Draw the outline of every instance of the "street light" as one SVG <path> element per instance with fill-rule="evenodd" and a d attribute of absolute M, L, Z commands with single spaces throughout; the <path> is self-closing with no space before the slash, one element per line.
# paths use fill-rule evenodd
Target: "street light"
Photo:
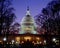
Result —
<path fill-rule="evenodd" d="M 16 41 L 12 40 L 12 44 Z"/>
<path fill-rule="evenodd" d="M 44 40 L 44 45 L 46 45 L 46 40 Z"/>
<path fill-rule="evenodd" d="M 4 46 L 5 46 L 7 38 L 5 37 L 4 36 L 3 41 Z"/>
<path fill-rule="evenodd" d="M 7 40 L 5 36 L 3 39 L 3 41 L 6 41 Z"/>
<path fill-rule="evenodd" d="M 56 38 L 54 38 L 51 40 L 55 42 L 56 40 Z"/>
<path fill-rule="evenodd" d="M 40 45 L 42 43 L 40 40 Z"/>
<path fill-rule="evenodd" d="M 44 43 L 46 43 L 46 40 L 44 40 Z"/>

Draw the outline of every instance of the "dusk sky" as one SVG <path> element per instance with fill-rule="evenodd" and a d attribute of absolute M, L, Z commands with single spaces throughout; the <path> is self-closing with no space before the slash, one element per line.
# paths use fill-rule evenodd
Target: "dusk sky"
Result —
<path fill-rule="evenodd" d="M 25 15 L 26 15 L 27 7 L 28 5 L 29 7 L 31 16 L 33 17 L 39 14 L 43 8 L 45 8 L 50 1 L 53 1 L 51 0 L 13 0 L 12 5 L 13 3 L 13 8 L 16 10 L 14 11 L 17 18 L 15 21 L 15 22 L 19 22 L 20 24 L 20 22 Z"/>

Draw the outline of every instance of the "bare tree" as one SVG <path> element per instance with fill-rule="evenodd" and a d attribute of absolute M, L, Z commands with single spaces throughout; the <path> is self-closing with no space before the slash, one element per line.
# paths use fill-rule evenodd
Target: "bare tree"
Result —
<path fill-rule="evenodd" d="M 13 9 L 11 5 L 12 5 L 11 2 L 13 0 L 0 0 L 0 34 L 3 32 L 8 34 L 9 32 L 9 28 L 11 24 L 14 20 L 16 17 L 14 13 L 13 12 L 14 9 Z"/>
<path fill-rule="evenodd" d="M 54 0 L 48 3 L 48 5 L 46 7 L 42 9 L 42 13 L 38 15 L 37 15 L 37 17 L 36 17 L 37 19 L 36 22 L 37 24 L 39 24 L 41 27 L 46 28 L 47 31 L 49 35 L 49 32 L 51 33 L 51 32 L 53 32 L 56 34 L 58 32 L 59 33 L 60 30 L 59 29 L 60 28 L 60 0 Z M 42 14 L 43 19 L 41 18 L 41 14 Z M 39 23 L 41 23 L 43 26 L 40 25 Z M 42 23 L 42 22 L 44 22 Z M 42 19 L 42 20 L 41 19 Z M 43 20 L 44 20 L 44 21 Z"/>

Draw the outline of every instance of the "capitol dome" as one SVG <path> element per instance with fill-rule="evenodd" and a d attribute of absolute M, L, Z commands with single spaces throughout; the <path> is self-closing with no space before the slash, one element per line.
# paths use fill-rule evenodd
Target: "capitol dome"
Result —
<path fill-rule="evenodd" d="M 26 16 L 24 16 L 21 22 L 21 27 L 19 28 L 21 28 L 19 32 L 19 34 L 23 34 L 28 33 L 33 34 L 37 34 L 35 30 L 35 24 L 34 20 L 30 14 L 29 8 L 27 8 Z"/>

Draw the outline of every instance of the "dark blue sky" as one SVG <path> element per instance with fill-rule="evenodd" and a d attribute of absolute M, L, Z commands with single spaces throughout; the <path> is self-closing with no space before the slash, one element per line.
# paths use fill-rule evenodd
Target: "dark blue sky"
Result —
<path fill-rule="evenodd" d="M 39 14 L 44 7 L 46 7 L 49 2 L 53 0 L 13 0 L 12 5 L 13 3 L 13 8 L 16 10 L 14 11 L 16 16 L 17 17 L 16 22 L 20 22 L 23 17 L 25 16 L 27 8 L 27 6 L 29 6 L 31 15 L 33 17 Z"/>

